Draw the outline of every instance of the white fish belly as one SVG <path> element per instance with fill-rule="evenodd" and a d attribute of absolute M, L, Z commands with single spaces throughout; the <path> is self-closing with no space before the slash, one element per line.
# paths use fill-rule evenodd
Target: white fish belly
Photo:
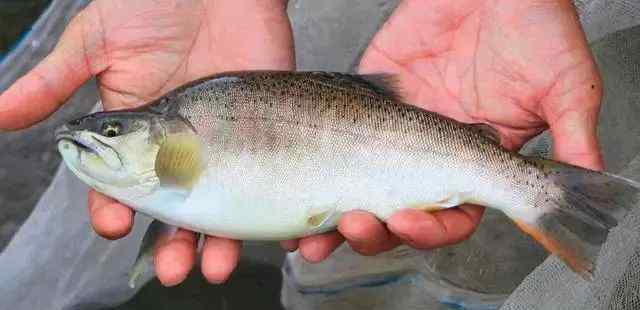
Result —
<path fill-rule="evenodd" d="M 480 202 L 484 196 L 496 202 L 514 198 L 500 196 L 511 195 L 508 190 L 497 191 L 495 185 L 477 181 L 491 178 L 471 163 L 454 163 L 442 155 L 425 156 L 413 151 L 390 151 L 375 143 L 348 146 L 339 152 L 307 153 L 316 155 L 302 155 L 293 160 L 290 152 L 276 152 L 267 156 L 249 152 L 227 156 L 218 162 L 225 163 L 209 168 L 181 206 L 168 208 L 161 216 L 174 224 L 208 234 L 244 240 L 277 240 L 293 238 L 333 229 L 342 213 L 351 210 L 367 210 L 383 220 L 401 208 L 435 209 L 451 207 L 466 202 Z"/>

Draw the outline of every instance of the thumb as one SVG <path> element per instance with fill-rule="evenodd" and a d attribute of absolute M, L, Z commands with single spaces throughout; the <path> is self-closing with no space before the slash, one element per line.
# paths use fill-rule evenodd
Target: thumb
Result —
<path fill-rule="evenodd" d="M 554 102 L 546 105 L 545 112 L 553 141 L 553 148 L 554 156 L 557 160 L 595 170 L 602 170 L 604 166 L 598 142 L 597 129 L 598 118 L 600 109 L 600 101 L 602 97 L 601 81 L 596 77 L 591 83 L 587 83 L 577 87 Z"/>
<path fill-rule="evenodd" d="M 85 43 L 84 31 L 87 18 L 81 13 L 71 21 L 54 50 L 40 63 L 29 72 L 18 80 L 0 96 L 0 129 L 11 130 L 26 128 L 46 118 L 60 107 L 72 93 L 91 77 L 90 69 L 85 51 Z"/>

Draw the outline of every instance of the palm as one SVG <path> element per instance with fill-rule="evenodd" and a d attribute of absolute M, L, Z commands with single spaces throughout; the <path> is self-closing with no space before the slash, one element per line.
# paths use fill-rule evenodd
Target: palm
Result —
<path fill-rule="evenodd" d="M 105 109 L 115 109 L 131 107 L 145 103 L 186 82 L 221 71 L 256 69 L 290 70 L 294 68 L 292 35 L 283 0 L 265 1 L 257 0 L 214 1 L 210 0 L 140 0 L 136 1 L 114 0 L 97 0 L 90 3 L 70 24 L 52 53 L 30 72 L 0 95 L 0 129 L 17 129 L 27 127 L 49 116 L 79 87 L 93 76 L 97 76 L 98 84 Z M 155 250 L 155 269 L 160 280 L 167 285 L 177 284 L 185 278 L 194 263 L 196 238 L 193 233 L 182 230 L 169 238 L 161 239 Z M 94 229 L 102 236 L 113 239 L 126 235 L 132 227 L 133 215 L 130 209 L 107 197 L 92 191 L 89 195 L 89 208 Z M 228 277 L 239 258 L 240 242 L 208 236 L 203 246 L 202 271 L 211 282 L 222 282 Z"/>
<path fill-rule="evenodd" d="M 537 0 L 435 0 L 427 1 L 405 0 L 376 37 L 361 62 L 361 71 L 396 73 L 407 101 L 466 122 L 485 122 L 499 129 L 506 147 L 516 147 L 548 125 L 555 141 L 555 156 L 564 161 L 599 169 L 601 164 L 595 134 L 601 84 L 570 0 L 541 1 Z M 195 0 L 96 0 L 69 26 L 56 49 L 40 64 L 0 96 L 0 129 L 15 129 L 27 127 L 47 117 L 82 84 L 94 75 L 98 76 L 101 95 L 107 109 L 135 106 L 153 99 L 185 82 L 220 71 L 248 69 L 294 69 L 292 36 L 285 10 L 285 1 L 240 0 L 230 1 Z M 371 214 L 352 212 L 343 216 L 338 227 L 339 232 L 302 238 L 299 244 L 302 255 L 312 261 L 322 260 L 346 238 L 355 250 L 364 254 L 372 254 L 392 248 L 402 241 L 420 248 L 443 246 L 466 239 L 478 223 L 483 211 L 473 205 L 429 214 L 415 210 L 398 211 L 383 225 Z M 155 264 L 159 279 L 166 284 L 177 284 L 187 275 L 194 262 L 195 234 L 181 230 L 169 240 L 164 240 L 156 249 Z M 108 198 L 94 192 L 89 197 L 91 218 L 97 232 L 109 238 L 121 238 L 131 229 L 132 211 Z M 224 282 L 237 263 L 240 247 L 238 242 L 209 236 L 203 246 L 202 271 L 211 282 Z M 289 250 L 298 246 L 298 241 L 284 243 Z"/>
<path fill-rule="evenodd" d="M 250 26 L 254 21 L 248 20 L 238 23 L 239 16 L 234 16 L 234 11 L 219 12 L 224 3 L 213 6 L 213 2 L 196 0 L 182 1 L 177 4 L 173 1 L 154 1 L 148 0 L 132 2 L 131 1 L 97 1 L 87 8 L 78 22 L 83 23 L 94 23 L 96 27 L 83 27 L 88 30 L 83 33 L 85 48 L 91 72 L 99 74 L 101 96 L 107 108 L 136 105 L 153 99 L 183 83 L 220 71 L 267 67 L 290 67 L 292 57 L 292 50 L 286 19 L 275 19 L 272 27 L 251 28 L 249 32 L 241 32 L 243 26 Z M 236 25 L 230 30 L 231 23 Z"/>
<path fill-rule="evenodd" d="M 569 112 L 581 109 L 585 104 L 597 105 L 600 98 L 598 74 L 584 39 L 574 10 L 569 1 L 532 5 L 533 1 L 517 1 L 467 0 L 457 5 L 445 5 L 439 1 L 407 1 L 403 3 L 371 44 L 361 63 L 361 70 L 394 72 L 398 74 L 401 88 L 407 101 L 465 122 L 490 124 L 500 131 L 504 145 L 514 149 L 562 117 L 575 117 Z"/>
<path fill-rule="evenodd" d="M 548 126 L 554 141 L 554 154 L 556 159 L 595 169 L 603 168 L 595 134 L 601 94 L 601 82 L 571 1 L 509 0 L 404 0 L 376 35 L 361 60 L 360 71 L 364 73 L 393 73 L 405 101 L 468 123 L 486 123 L 497 129 L 505 146 L 514 149 Z M 482 213 L 482 208 L 466 205 L 429 214 L 415 210 L 401 210 L 389 218 L 385 227 L 371 215 L 362 213 L 344 215 L 338 229 L 355 250 L 363 254 L 376 254 L 403 242 L 419 248 L 434 248 L 462 241 L 470 235 L 478 224 Z M 300 245 L 302 255 L 316 261 L 322 259 L 343 240 L 341 236 L 328 235 L 311 241 L 301 240 Z M 287 243 L 291 249 L 296 243 Z"/>

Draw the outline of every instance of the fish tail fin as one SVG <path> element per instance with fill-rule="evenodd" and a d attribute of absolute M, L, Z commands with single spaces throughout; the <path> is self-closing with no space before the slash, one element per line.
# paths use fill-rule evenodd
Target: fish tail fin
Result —
<path fill-rule="evenodd" d="M 542 167 L 550 182 L 549 189 L 537 194 L 532 212 L 528 212 L 509 214 L 520 228 L 540 243 L 549 251 L 556 255 L 572 269 L 586 279 L 592 278 L 597 258 L 611 228 L 615 227 L 623 218 L 640 200 L 640 183 L 607 173 L 594 171 L 541 159 L 535 159 Z"/>

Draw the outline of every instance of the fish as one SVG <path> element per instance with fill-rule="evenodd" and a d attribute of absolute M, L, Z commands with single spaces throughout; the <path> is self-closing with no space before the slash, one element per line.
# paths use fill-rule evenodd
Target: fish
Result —
<path fill-rule="evenodd" d="M 609 173 L 596 171 L 543 158 L 528 157 L 502 147 L 498 133 L 487 124 L 466 124 L 406 102 L 396 89 L 393 76 L 384 74 L 361 75 L 336 72 L 304 71 L 238 71 L 220 73 L 185 84 L 138 108 L 98 112 L 70 121 L 56 130 L 57 147 L 67 167 L 87 185 L 161 222 L 209 235 L 242 240 L 287 240 L 335 230 L 341 215 L 352 210 L 366 210 L 384 222 L 396 211 L 409 208 L 431 212 L 470 203 L 503 211 L 519 227 L 587 280 L 592 278 L 598 254 L 609 233 L 638 202 L 640 183 Z"/>

